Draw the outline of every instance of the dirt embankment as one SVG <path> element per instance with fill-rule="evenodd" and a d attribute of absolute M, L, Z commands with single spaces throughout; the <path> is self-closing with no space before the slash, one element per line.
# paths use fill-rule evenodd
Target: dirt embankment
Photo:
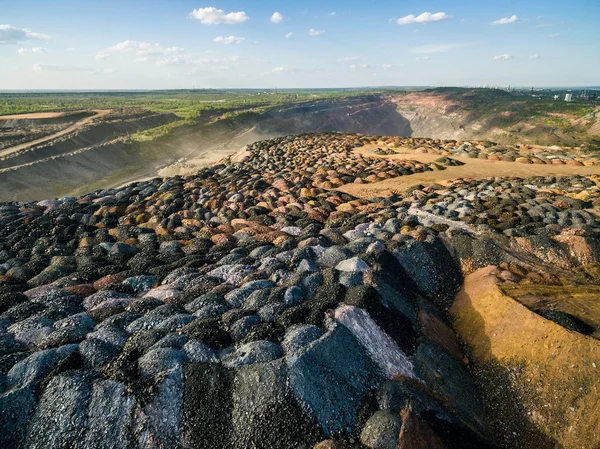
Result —
<path fill-rule="evenodd" d="M 382 96 L 371 95 L 335 100 L 320 100 L 303 103 L 278 106 L 261 113 L 246 112 L 232 119 L 223 119 L 219 111 L 205 112 L 195 125 L 178 128 L 166 137 L 143 143 L 105 145 L 117 136 L 160 125 L 174 118 L 162 116 L 117 117 L 112 113 L 108 119 L 97 124 L 37 145 L 28 145 L 0 160 L 0 170 L 15 167 L 19 168 L 2 174 L 0 200 L 21 199 L 38 199 L 41 191 L 43 197 L 85 192 L 87 188 L 113 187 L 129 182 L 159 175 L 186 174 L 236 152 L 245 145 L 262 139 L 300 133 L 338 131 L 372 135 L 419 136 L 441 139 L 471 139 L 476 137 L 480 140 L 502 138 L 489 123 L 474 119 L 465 111 L 464 106 L 441 93 L 431 92 L 415 92 Z M 529 175 L 537 173 L 545 175 L 587 172 L 587 168 L 567 167 L 536 167 L 496 162 L 470 160 L 466 167 L 450 167 L 442 174 L 425 172 L 422 179 L 404 179 L 400 181 L 413 183 L 443 180 L 473 174 L 473 169 L 483 177 L 507 173 Z M 12 183 L 16 180 L 30 179 L 29 184 L 15 190 Z M 396 187 L 383 182 L 375 186 L 383 192 Z M 348 193 L 361 195 L 361 186 L 351 187 L 356 190 Z M 101 144 L 98 149 L 82 156 L 92 148 Z M 106 159 L 96 162 L 92 155 Z M 426 159 L 425 155 L 417 155 L 417 160 Z"/>
<path fill-rule="evenodd" d="M 2 149 L 0 152 L 0 157 L 7 156 L 37 145 L 54 140 L 82 129 L 93 121 L 105 116 L 111 112 L 110 110 L 96 110 L 92 111 L 94 115 L 89 116 L 89 112 L 79 114 L 74 116 L 70 115 L 56 117 L 52 117 L 45 119 L 23 119 L 8 120 L 4 121 L 5 127 L 9 127 L 32 126 L 26 124 L 30 122 L 33 124 L 44 122 L 44 124 L 57 124 L 64 123 L 65 120 L 79 120 L 74 124 L 57 132 L 32 141 L 30 141 L 14 146 Z"/>
<path fill-rule="evenodd" d="M 451 309 L 455 330 L 470 347 L 478 369 L 477 378 L 485 393 L 488 412 L 500 433 L 499 437 L 507 447 L 553 448 L 557 447 L 580 448 L 592 448 L 600 446 L 600 392 L 598 380 L 600 365 L 600 342 L 593 338 L 570 331 L 536 314 L 502 292 L 494 275 L 495 267 L 487 267 L 468 276 Z"/>
<path fill-rule="evenodd" d="M 44 139 L 40 144 L 31 143 L 20 145 L 18 149 L 13 148 L 9 155 L 5 153 L 11 149 L 0 152 L 0 156 L 5 155 L 0 158 L 0 169 L 5 169 L 44 160 L 48 158 L 77 151 L 81 149 L 108 142 L 118 137 L 155 127 L 178 119 L 174 114 L 152 114 L 137 118 L 121 120 L 100 121 L 88 126 L 89 122 L 85 123 L 79 122 L 75 125 L 49 138 Z"/>
<path fill-rule="evenodd" d="M 458 103 L 449 101 L 444 97 L 438 94 L 430 94 L 423 92 L 390 95 L 384 98 L 396 107 L 398 113 L 408 121 L 412 130 L 411 137 L 426 137 L 440 139 L 463 139 L 473 137 L 481 128 L 480 124 L 474 123 L 467 127 L 463 126 L 468 116 L 458 108 Z"/>
<path fill-rule="evenodd" d="M 554 106 L 561 106 L 546 103 L 535 106 L 535 98 L 496 90 L 488 90 L 477 92 L 467 90 L 463 93 L 454 91 L 424 91 L 392 94 L 385 97 L 385 100 L 394 104 L 399 114 L 409 120 L 413 137 L 425 137 L 437 139 L 467 139 L 488 140 L 501 143 L 536 143 L 546 145 L 580 145 L 589 137 L 600 136 L 600 115 L 598 110 L 583 117 L 578 117 L 576 111 L 565 112 L 558 108 L 559 112 L 552 112 Z"/>
<path fill-rule="evenodd" d="M 162 174 L 184 174 L 234 153 L 247 144 L 271 137 L 310 132 L 338 131 L 405 136 L 411 135 L 412 131 L 407 120 L 399 114 L 393 105 L 376 96 L 367 96 L 342 100 L 328 100 L 278 107 L 263 113 L 250 113 L 231 119 L 213 121 L 219 113 L 207 112 L 201 116 L 196 125 L 175 129 L 169 136 L 148 142 L 126 144 L 120 141 L 107 143 L 116 133 L 134 132 L 126 120 L 101 123 L 72 136 L 65 137 L 51 144 L 36 147 L 0 161 L 0 169 L 5 168 L 0 177 L 0 200 L 31 200 L 76 193 L 81 194 L 91 189 L 111 187 L 157 175 L 160 169 Z M 158 118 L 144 117 L 134 122 L 138 123 Z M 161 124 L 152 122 L 147 128 Z"/>

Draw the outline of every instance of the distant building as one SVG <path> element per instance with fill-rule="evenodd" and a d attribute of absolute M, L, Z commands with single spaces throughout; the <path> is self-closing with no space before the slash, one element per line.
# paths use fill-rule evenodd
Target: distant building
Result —
<path fill-rule="evenodd" d="M 559 99 L 559 95 L 554 95 L 554 100 L 558 100 Z"/>
<path fill-rule="evenodd" d="M 565 95 L 565 101 L 568 102 L 572 102 L 573 100 L 573 94 L 568 93 L 568 94 Z"/>

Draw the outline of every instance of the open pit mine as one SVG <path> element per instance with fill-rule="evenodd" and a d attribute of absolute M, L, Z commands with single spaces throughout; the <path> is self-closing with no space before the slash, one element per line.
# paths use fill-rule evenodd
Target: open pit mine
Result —
<path fill-rule="evenodd" d="M 144 180 L 80 195 L 0 203 L 0 448 L 112 448 L 419 449 L 600 447 L 600 303 L 600 168 L 598 158 L 572 150 L 499 146 L 487 141 L 368 136 L 354 133 L 325 132 L 264 139 L 191 174 Z M 20 171 L 44 167 L 18 152 Z M 51 158 L 72 153 L 55 148 L 46 155 Z M 141 117 L 137 120 L 165 120 L 169 117 Z"/>

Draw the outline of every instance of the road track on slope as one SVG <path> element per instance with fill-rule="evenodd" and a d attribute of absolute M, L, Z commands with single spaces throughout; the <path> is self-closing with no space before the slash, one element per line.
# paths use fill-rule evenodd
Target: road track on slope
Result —
<path fill-rule="evenodd" d="M 0 157 L 6 156 L 11 154 L 36 145 L 50 141 L 78 130 L 98 119 L 109 114 L 113 110 L 92 110 L 96 114 L 82 119 L 70 126 L 56 133 L 31 141 L 11 147 L 0 150 Z"/>

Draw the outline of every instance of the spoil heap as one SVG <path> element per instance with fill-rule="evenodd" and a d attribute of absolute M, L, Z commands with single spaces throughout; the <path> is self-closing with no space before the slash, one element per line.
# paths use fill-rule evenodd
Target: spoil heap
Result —
<path fill-rule="evenodd" d="M 432 164 L 360 156 L 352 150 L 381 139 L 351 134 L 321 134 L 279 138 L 254 144 L 239 155 L 187 178 L 155 179 L 73 198 L 0 205 L 0 446 L 38 448 L 180 448 L 286 448 L 335 447 L 408 448 L 417 441 L 433 447 L 466 448 L 495 447 L 497 438 L 486 420 L 482 398 L 469 371 L 469 362 L 452 330 L 448 313 L 465 273 L 494 263 L 499 281 L 559 282 L 568 270 L 573 282 L 590 282 L 595 273 L 580 266 L 598 262 L 599 222 L 588 209 L 598 206 L 597 180 L 587 177 L 459 181 L 449 187 L 421 186 L 401 195 L 362 200 L 333 189 L 348 183 L 370 183 L 452 165 L 450 157 Z M 554 251 L 545 259 L 542 244 Z"/>

